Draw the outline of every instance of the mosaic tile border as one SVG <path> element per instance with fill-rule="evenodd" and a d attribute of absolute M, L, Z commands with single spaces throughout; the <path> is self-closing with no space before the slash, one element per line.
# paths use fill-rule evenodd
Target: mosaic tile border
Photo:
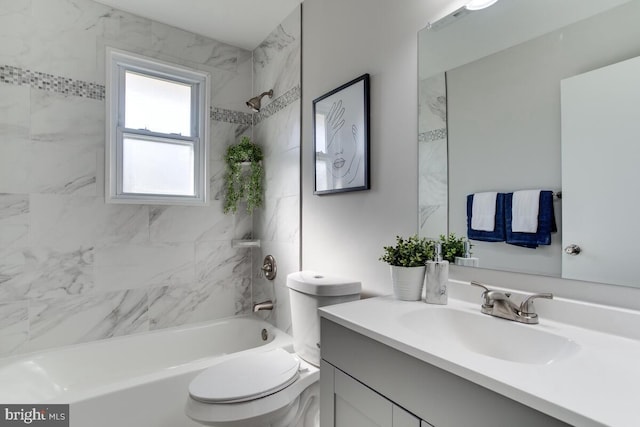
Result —
<path fill-rule="evenodd" d="M 301 90 L 300 85 L 297 85 L 286 92 L 261 109 L 260 113 L 254 113 L 254 119 L 253 124 L 256 125 L 285 108 L 294 102 L 300 99 L 301 95 Z"/>
<path fill-rule="evenodd" d="M 103 101 L 105 100 L 105 85 L 39 72 L 8 65 L 0 65 L 0 82 L 15 85 L 27 85 L 32 88 L 51 92 Z M 280 111 L 299 99 L 301 95 L 300 85 L 297 85 L 265 106 L 259 113 L 249 113 L 214 107 L 210 108 L 210 119 L 221 122 L 250 126 L 257 124 Z"/>
<path fill-rule="evenodd" d="M 431 142 L 446 139 L 447 137 L 447 128 L 436 129 L 431 131 L 420 133 L 418 136 L 418 142 Z"/>
<path fill-rule="evenodd" d="M 251 126 L 253 123 L 253 114 L 215 107 L 210 107 L 210 119 L 221 122 Z"/>
<path fill-rule="evenodd" d="M 16 85 L 27 85 L 35 89 L 98 100 L 105 100 L 105 86 L 98 84 L 35 71 L 7 65 L 0 65 L 0 82 Z"/>
<path fill-rule="evenodd" d="M 280 111 L 300 99 L 301 93 L 300 84 L 296 86 L 275 99 L 271 103 L 261 108 L 260 113 L 248 113 L 215 107 L 211 107 L 210 118 L 217 121 L 245 125 L 256 125 Z"/>

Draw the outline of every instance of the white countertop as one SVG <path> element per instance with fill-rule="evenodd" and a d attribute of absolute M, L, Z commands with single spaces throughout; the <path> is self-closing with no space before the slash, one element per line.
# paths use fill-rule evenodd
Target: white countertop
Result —
<path fill-rule="evenodd" d="M 570 339 L 580 346 L 575 353 L 547 364 L 518 363 L 488 356 L 454 346 L 441 339 L 441 335 L 427 324 L 406 328 L 406 314 L 418 310 L 443 310 L 452 309 L 479 314 L 481 302 L 472 303 L 450 298 L 447 307 L 415 302 L 399 301 L 390 296 L 373 298 L 320 308 L 320 316 L 414 357 L 570 424 L 578 426 L 640 426 L 640 340 L 601 332 L 541 317 L 539 325 L 518 325 L 524 328 L 534 328 Z M 614 309 L 609 317 L 614 324 L 618 313 Z M 486 316 L 497 323 L 511 321 Z M 628 323 L 629 313 L 625 312 L 620 318 Z M 518 346 L 517 340 L 512 340 L 514 346 Z"/>

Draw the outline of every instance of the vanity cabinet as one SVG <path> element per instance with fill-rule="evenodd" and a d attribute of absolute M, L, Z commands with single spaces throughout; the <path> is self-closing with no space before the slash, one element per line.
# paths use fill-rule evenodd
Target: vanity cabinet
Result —
<path fill-rule="evenodd" d="M 381 343 L 322 317 L 321 322 L 321 338 L 320 419 L 321 427 L 366 427 L 372 426 L 389 427 L 456 427 L 465 426 L 484 427 L 507 426 L 530 427 L 550 427 L 569 426 L 563 422 L 462 378 L 413 357 L 409 354 Z"/>
<path fill-rule="evenodd" d="M 322 426 L 349 427 L 430 427 L 430 425 L 353 378 L 323 360 L 321 364 L 321 372 L 323 372 L 325 382 L 324 386 L 327 397 L 329 415 L 325 416 L 327 422 L 321 421 Z"/>

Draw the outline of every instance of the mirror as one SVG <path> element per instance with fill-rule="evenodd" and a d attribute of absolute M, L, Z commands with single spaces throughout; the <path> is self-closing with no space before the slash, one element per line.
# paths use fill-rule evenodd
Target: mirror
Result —
<path fill-rule="evenodd" d="M 628 101 L 613 97 L 633 91 L 617 77 L 618 70 L 640 55 L 640 0 L 504 0 L 485 10 L 448 17 L 419 32 L 419 186 L 419 235 L 431 238 L 452 232 L 459 236 L 467 236 L 467 195 L 490 191 L 506 193 L 528 189 L 550 190 L 563 196 L 553 202 L 558 231 L 551 235 L 551 244 L 532 249 L 499 242 L 471 240 L 473 256 L 480 268 L 535 274 L 639 287 L 633 271 L 634 239 L 640 232 L 640 221 L 623 212 L 636 212 L 640 202 L 628 184 L 640 181 L 634 164 L 640 157 L 635 145 L 624 142 L 640 138 L 640 130 L 626 124 L 640 122 L 640 109 L 620 110 Z M 584 145 L 569 144 L 570 135 L 595 135 L 597 131 L 570 124 L 574 109 L 586 104 L 581 99 L 594 103 L 593 111 L 572 123 L 598 123 L 607 131 L 598 142 L 600 149 L 590 154 Z M 602 81 L 595 79 L 583 89 L 571 90 L 574 81 L 588 80 L 603 73 L 608 76 Z M 582 248 L 578 257 L 564 252 L 571 243 Z M 609 212 L 597 213 L 593 219 L 587 219 L 597 205 Z M 597 103 L 598 91 L 608 95 Z M 604 231 L 597 241 L 595 229 Z M 586 167 L 587 161 L 598 162 Z"/>

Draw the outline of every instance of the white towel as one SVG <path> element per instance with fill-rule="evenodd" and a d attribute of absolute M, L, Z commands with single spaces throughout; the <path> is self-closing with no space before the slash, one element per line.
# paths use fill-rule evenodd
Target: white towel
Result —
<path fill-rule="evenodd" d="M 475 193 L 473 197 L 471 227 L 473 230 L 494 232 L 495 228 L 495 224 L 496 204 L 497 192 L 485 192 L 481 193 Z"/>
<path fill-rule="evenodd" d="M 517 191 L 513 193 L 512 206 L 512 221 L 511 228 L 513 232 L 536 233 L 538 229 L 538 221 L 540 194 L 540 190 L 526 190 L 522 191 Z"/>

